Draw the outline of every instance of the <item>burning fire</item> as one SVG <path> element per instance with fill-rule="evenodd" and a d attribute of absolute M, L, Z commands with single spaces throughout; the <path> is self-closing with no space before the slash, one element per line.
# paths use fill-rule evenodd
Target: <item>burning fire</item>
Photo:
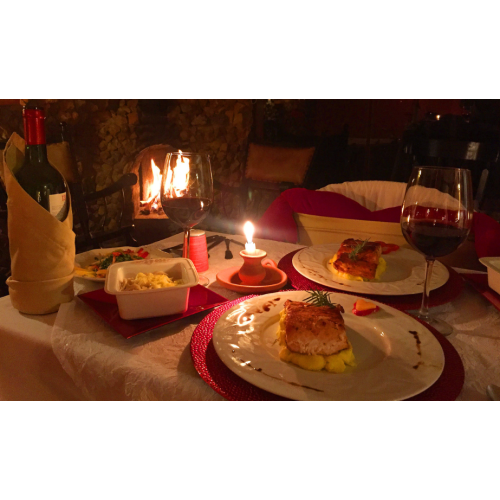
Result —
<path fill-rule="evenodd" d="M 165 183 L 165 194 L 170 197 L 179 197 L 183 196 L 188 188 L 190 175 L 190 168 L 189 159 L 182 156 L 182 151 L 179 149 L 179 155 L 173 168 L 170 164 L 167 173 L 167 177 Z"/>
<path fill-rule="evenodd" d="M 141 200 L 141 206 L 148 207 L 152 210 L 158 210 L 160 203 L 160 195 L 161 183 L 162 177 L 160 168 L 156 166 L 156 165 L 153 159 L 151 159 L 151 168 L 153 175 L 153 181 L 148 187 L 147 200 Z"/>
<path fill-rule="evenodd" d="M 190 176 L 190 167 L 189 158 L 183 157 L 180 149 L 179 154 L 174 168 L 169 165 L 165 182 L 165 194 L 170 197 L 181 197 L 188 188 Z M 147 199 L 140 202 L 143 207 L 152 210 L 159 210 L 160 204 L 160 197 L 162 181 L 162 176 L 160 168 L 156 165 L 153 159 L 151 159 L 151 167 L 153 175 L 153 181 L 148 187 Z"/>
<path fill-rule="evenodd" d="M 148 203 L 152 202 L 155 198 L 159 196 L 161 185 L 161 181 L 162 177 L 160 169 L 156 165 L 153 159 L 151 161 L 151 165 L 153 176 L 153 181 L 149 188 L 149 197 L 147 201 Z"/>

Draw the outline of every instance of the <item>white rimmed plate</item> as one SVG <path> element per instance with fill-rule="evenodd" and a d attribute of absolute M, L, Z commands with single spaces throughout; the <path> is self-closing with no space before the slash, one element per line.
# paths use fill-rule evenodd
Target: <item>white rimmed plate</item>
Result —
<path fill-rule="evenodd" d="M 149 252 L 147 259 L 166 258 L 170 258 L 169 254 L 158 249 L 147 247 L 149 246 L 135 247 L 121 246 L 123 247 L 107 248 L 92 250 L 75 255 L 75 265 L 82 268 L 85 268 L 98 260 L 112 252 L 118 250 L 131 250 L 136 252 L 141 248 Z M 81 276 L 75 274 L 75 277 L 91 281 L 100 282 L 105 283 L 105 277 L 101 278 L 90 276 Z"/>
<path fill-rule="evenodd" d="M 340 244 L 326 244 L 305 248 L 294 255 L 292 261 L 294 268 L 301 274 L 312 281 L 335 289 L 355 293 L 381 295 L 406 295 L 423 293 L 423 285 L 425 273 L 425 258 L 414 250 L 402 248 L 394 252 L 382 256 L 387 263 L 387 268 L 379 281 L 367 282 L 350 280 L 341 278 L 335 274 L 329 261 L 340 247 Z M 431 290 L 437 289 L 449 280 L 449 272 L 444 265 L 437 261 L 434 264 L 431 282 Z"/>
<path fill-rule="evenodd" d="M 218 321 L 213 331 L 213 341 L 216 352 L 227 367 L 240 377 L 258 387 L 278 395 L 297 400 L 402 400 L 420 393 L 432 385 L 440 376 L 444 367 L 444 354 L 438 341 L 430 331 L 412 317 L 386 305 L 376 302 L 381 311 L 368 316 L 358 317 L 351 312 L 357 297 L 333 292 L 329 294 L 332 302 L 340 303 L 345 309 L 344 318 L 348 337 L 352 345 L 357 364 L 355 368 L 347 367 L 344 373 L 336 374 L 323 371 L 317 372 L 309 371 L 280 360 L 277 333 L 280 312 L 286 299 L 301 301 L 308 297 L 307 292 L 300 291 L 274 293 L 248 299 L 225 312 Z"/>

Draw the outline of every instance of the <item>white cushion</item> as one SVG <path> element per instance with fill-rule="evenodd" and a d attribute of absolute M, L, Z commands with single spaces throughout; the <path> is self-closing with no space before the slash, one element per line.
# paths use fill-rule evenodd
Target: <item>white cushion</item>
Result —
<path fill-rule="evenodd" d="M 374 211 L 402 205 L 406 187 L 406 183 L 388 181 L 356 181 L 352 182 L 346 182 L 338 184 L 332 184 L 317 190 L 324 191 L 334 192 L 345 196 L 357 202 L 371 211 Z"/>

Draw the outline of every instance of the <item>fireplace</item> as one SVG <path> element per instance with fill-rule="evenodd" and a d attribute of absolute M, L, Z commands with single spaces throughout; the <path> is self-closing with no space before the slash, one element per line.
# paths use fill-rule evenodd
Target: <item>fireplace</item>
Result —
<path fill-rule="evenodd" d="M 160 196 L 161 176 L 165 160 L 167 153 L 177 151 L 172 146 L 161 144 L 148 147 L 142 150 L 135 160 L 131 170 L 138 177 L 138 183 L 134 187 L 132 195 L 132 201 L 134 205 L 133 213 L 136 220 L 145 219 L 167 219 L 161 207 Z"/>
<path fill-rule="evenodd" d="M 149 244 L 179 232 L 180 228 L 166 217 L 161 206 L 160 196 L 161 176 L 167 153 L 177 151 L 171 145 L 161 144 L 147 147 L 140 152 L 135 159 L 131 169 L 138 179 L 137 184 L 133 187 L 131 201 L 132 199 L 136 238 L 143 244 Z"/>

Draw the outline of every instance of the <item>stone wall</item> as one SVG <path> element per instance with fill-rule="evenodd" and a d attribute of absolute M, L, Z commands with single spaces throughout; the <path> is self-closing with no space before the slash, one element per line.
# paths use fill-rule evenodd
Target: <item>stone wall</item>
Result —
<path fill-rule="evenodd" d="M 226 185 L 238 185 L 241 180 L 249 135 L 252 127 L 252 100 L 231 100 L 197 99 L 148 102 L 137 100 L 71 100 L 40 100 L 46 111 L 47 141 L 54 142 L 60 141 L 59 122 L 64 121 L 69 125 L 75 155 L 85 191 L 94 191 L 108 186 L 130 170 L 137 154 L 145 147 L 159 143 L 170 144 L 177 149 L 188 151 L 209 153 L 211 157 L 214 179 Z M 10 106 L 0 106 L 0 126 L 7 137 L 15 130 L 23 137 L 22 110 L 20 105 Z M 109 211 L 105 215 L 104 206 L 97 204 L 93 207 L 93 227 L 102 226 L 110 230 L 116 227 L 118 213 L 121 209 L 117 198 L 109 203 Z M 217 190 L 212 215 L 218 218 L 234 219 L 239 217 L 239 200 L 233 196 L 223 197 Z"/>
<path fill-rule="evenodd" d="M 167 115 L 167 136 L 171 145 L 178 149 L 189 151 L 206 153 L 210 155 L 214 179 L 227 186 L 237 186 L 241 181 L 243 173 L 249 135 L 252 127 L 252 103 L 251 99 L 243 100 L 188 99 L 176 101 Z M 234 220 L 241 216 L 240 209 L 240 201 L 238 197 L 215 189 L 215 201 L 211 216 L 215 217 L 222 221 L 226 219 Z M 206 222 L 204 226 L 210 226 L 210 222 Z"/>

